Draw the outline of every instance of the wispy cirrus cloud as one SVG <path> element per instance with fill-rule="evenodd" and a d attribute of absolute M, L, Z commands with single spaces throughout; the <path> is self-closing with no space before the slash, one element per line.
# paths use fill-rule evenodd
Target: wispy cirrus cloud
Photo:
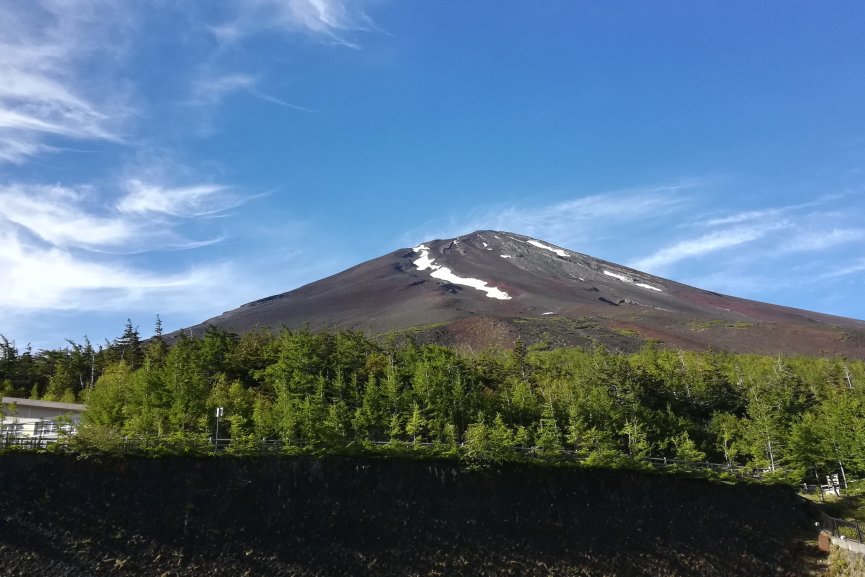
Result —
<path fill-rule="evenodd" d="M 268 103 L 305 112 L 314 112 L 311 109 L 298 105 L 264 92 L 258 87 L 260 79 L 251 75 L 239 73 L 219 74 L 209 74 L 203 73 L 201 77 L 194 82 L 192 88 L 192 94 L 187 104 L 195 106 L 217 106 L 232 93 L 241 92 Z"/>
<path fill-rule="evenodd" d="M 263 283 L 248 287 L 236 271 L 260 266 L 225 249 L 206 248 L 231 235 L 238 245 L 239 238 L 226 212 L 254 198 L 181 165 L 205 166 L 207 175 L 229 172 L 216 157 L 192 158 L 187 137 L 205 117 L 223 111 L 232 96 L 243 95 L 284 108 L 313 113 L 271 88 L 267 66 L 259 52 L 241 44 L 265 37 L 272 50 L 289 49 L 294 42 L 357 49 L 361 32 L 376 29 L 360 3 L 352 0 L 230 0 L 217 7 L 211 3 L 117 2 L 110 0 L 8 0 L 0 10 L 0 271 L 2 331 L 17 317 L 25 327 L 40 313 L 46 318 L 57 311 L 88 311 L 88 317 L 105 310 L 183 310 L 185 315 L 257 297 Z M 167 257 L 165 251 L 199 249 L 197 253 Z M 72 162 L 66 151 L 80 156 L 82 163 Z M 272 86 L 281 87 L 282 75 Z"/>
<path fill-rule="evenodd" d="M 683 209 L 690 201 L 687 192 L 700 184 L 695 178 L 671 184 L 629 188 L 587 195 L 543 205 L 518 204 L 505 207 L 495 207 L 478 210 L 468 215 L 461 215 L 448 222 L 430 222 L 405 234 L 401 240 L 409 244 L 433 238 L 446 238 L 463 234 L 480 229 L 505 230 L 535 237 L 578 250 L 587 251 L 601 243 L 605 239 L 616 237 L 625 226 L 639 226 L 650 215 L 659 218 L 673 214 Z"/>
<path fill-rule="evenodd" d="M 844 266 L 836 267 L 829 271 L 819 276 L 821 280 L 838 278 L 865 272 L 865 259 L 859 258 Z"/>
<path fill-rule="evenodd" d="M 865 227 L 860 225 L 865 215 L 862 193 L 825 194 L 802 202 L 721 212 L 716 207 L 748 204 L 728 191 L 718 191 L 717 181 L 692 179 L 667 185 L 628 188 L 539 205 L 527 203 L 484 209 L 443 222 L 428 222 L 401 238 L 404 246 L 434 238 L 447 238 L 486 228 L 514 231 L 677 281 L 745 297 L 802 306 L 803 294 L 818 302 L 831 302 L 832 281 L 857 282 L 859 274 L 865 279 L 865 266 L 861 257 L 865 250 Z"/>
<path fill-rule="evenodd" d="M 134 144 L 139 119 L 153 112 L 154 102 L 149 101 L 128 71 L 134 69 L 133 59 L 142 46 L 137 28 L 168 6 L 137 5 L 109 0 L 10 0 L 0 11 L 0 164 L 23 164 L 36 155 L 62 150 L 71 141 L 93 141 Z M 307 35 L 315 40 L 355 48 L 360 46 L 350 38 L 354 33 L 375 28 L 373 22 L 356 2 L 338 0 L 237 0 L 233 5 L 234 18 L 210 28 L 189 10 L 189 35 L 199 41 L 206 37 L 239 42 L 247 37 L 270 31 Z M 216 55 L 201 54 L 200 69 L 191 75 L 164 75 L 168 85 L 193 77 L 187 104 L 218 105 L 231 93 L 241 91 L 263 101 L 305 112 L 311 109 L 263 90 L 259 78 L 246 72 L 227 72 L 218 66 Z M 176 6 L 177 14 L 188 12 L 184 6 Z"/>
<path fill-rule="evenodd" d="M 108 259 L 53 245 L 33 242 L 14 229 L 0 224 L 0 264 L 4 293 L 0 308 L 5 313 L 19 313 L 23 311 L 58 310 L 88 311 L 92 310 L 121 309 L 140 299 L 142 295 L 169 291 L 202 289 L 211 285 L 216 274 L 222 272 L 219 267 L 209 267 L 176 273 L 161 273 L 133 267 L 117 259 Z"/>
<path fill-rule="evenodd" d="M 0 221 L 8 227 L 14 227 L 29 236 L 58 248 L 74 248 L 99 252 L 107 251 L 136 253 L 145 250 L 177 249 L 187 246 L 201 246 L 202 241 L 186 239 L 180 232 L 179 221 L 220 213 L 244 203 L 248 199 L 233 192 L 230 186 L 215 184 L 199 184 L 188 186 L 175 186 L 132 179 L 105 190 L 92 186 L 35 185 L 18 183 L 0 187 Z M 105 199 L 117 195 L 118 201 L 105 203 Z"/>
<path fill-rule="evenodd" d="M 700 224 L 711 227 L 729 225 L 736 225 L 741 223 L 773 219 L 784 212 L 782 209 L 767 209 L 763 210 L 746 211 L 723 217 L 710 219 Z"/>
<path fill-rule="evenodd" d="M 212 31 L 220 41 L 230 44 L 235 43 L 256 32 L 268 30 L 307 34 L 318 40 L 355 49 L 360 48 L 360 44 L 351 37 L 358 32 L 376 29 L 374 22 L 363 10 L 360 2 L 347 0 L 238 0 L 235 4 L 236 16 L 233 20 L 211 27 Z"/>
<path fill-rule="evenodd" d="M 143 182 L 137 179 L 130 179 L 124 183 L 125 192 L 116 204 L 118 211 L 123 214 L 162 214 L 180 218 L 188 218 L 218 213 L 242 204 L 246 200 L 232 192 L 231 187 L 218 184 L 200 184 L 189 186 L 167 186 L 157 183 Z"/>
<path fill-rule="evenodd" d="M 5 288 L 0 311 L 41 310 L 91 310 L 125 306 L 148 295 L 169 291 L 214 288 L 225 275 L 227 263 L 218 263 L 187 270 L 157 272 L 149 267 L 133 264 L 128 255 L 199 247 L 213 243 L 214 239 L 194 239 L 184 234 L 184 223 L 237 206 L 245 200 L 224 185 L 204 184 L 181 186 L 127 180 L 107 190 L 91 186 L 31 185 L 19 183 L 0 187 L 0 283 Z M 104 202 L 113 197 L 120 197 L 116 203 Z"/>
<path fill-rule="evenodd" d="M 650 254 L 632 260 L 630 264 L 636 268 L 657 274 L 667 274 L 676 265 L 728 249 L 741 249 L 735 260 L 740 266 L 749 261 L 748 256 L 765 264 L 782 261 L 795 253 L 825 251 L 865 241 L 865 227 L 854 226 L 860 214 L 854 199 L 845 203 L 843 195 L 826 195 L 807 202 L 738 212 L 706 220 L 700 218 L 684 222 L 687 226 L 677 228 L 689 232 L 695 230 L 702 231 L 668 243 Z M 846 211 L 827 211 L 827 206 L 839 204 L 849 204 Z"/>
<path fill-rule="evenodd" d="M 786 245 L 787 250 L 794 251 L 822 251 L 842 245 L 863 241 L 865 241 L 865 228 L 835 228 L 831 229 L 813 228 L 798 231 L 793 237 L 789 239 Z"/>
<path fill-rule="evenodd" d="M 138 235 L 137 224 L 99 214 L 86 208 L 88 198 L 94 191 L 85 187 L 76 188 L 72 187 L 13 184 L 0 188 L 0 219 L 6 223 L 8 229 L 12 224 L 18 229 L 54 247 L 74 248 L 114 248 L 126 244 Z"/>
<path fill-rule="evenodd" d="M 5 5 L 0 18 L 0 162 L 21 164 L 34 155 L 54 150 L 62 139 L 121 141 L 126 122 L 133 115 L 113 70 L 125 47 L 124 30 L 131 25 L 125 6 L 106 0 L 11 0 L 11 6 Z M 100 57 L 100 67 L 88 65 L 97 52 Z"/>
<path fill-rule="evenodd" d="M 818 303 L 843 314 L 837 295 L 848 291 L 838 283 L 848 286 L 865 278 L 865 266 L 861 257 L 865 250 L 865 227 L 860 226 L 865 211 L 861 194 L 854 192 L 817 196 L 814 200 L 733 212 L 708 219 L 697 217 L 683 219 L 659 238 L 654 249 L 628 261 L 635 268 L 697 286 L 740 296 L 816 309 Z"/>
<path fill-rule="evenodd" d="M 686 259 L 700 258 L 719 251 L 742 246 L 763 238 L 770 233 L 782 229 L 789 228 L 791 224 L 784 222 L 771 222 L 771 223 L 752 225 L 748 226 L 740 225 L 677 242 L 661 249 L 646 257 L 641 258 L 631 263 L 632 268 L 651 272 L 662 270 L 671 265 Z"/>

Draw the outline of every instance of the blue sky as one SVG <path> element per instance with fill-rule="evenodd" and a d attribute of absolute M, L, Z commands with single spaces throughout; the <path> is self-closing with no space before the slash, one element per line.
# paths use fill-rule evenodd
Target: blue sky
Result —
<path fill-rule="evenodd" d="M 865 4 L 857 1 L 819 2 L 671 1 L 428 2 L 385 0 L 228 0 L 212 1 L 10 0 L 0 6 L 0 332 L 21 346 L 52 347 L 86 335 L 97 344 L 120 334 L 128 317 L 148 336 L 158 313 L 168 331 L 199 322 L 250 300 L 289 290 L 401 247 L 487 228 L 509 230 L 717 292 L 862 319 L 865 313 Z"/>

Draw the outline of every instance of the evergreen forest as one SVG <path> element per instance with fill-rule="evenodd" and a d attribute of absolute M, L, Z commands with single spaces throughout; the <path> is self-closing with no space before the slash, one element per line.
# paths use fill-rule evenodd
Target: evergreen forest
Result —
<path fill-rule="evenodd" d="M 3 395 L 88 403 L 76 442 L 97 445 L 122 439 L 207 440 L 215 435 L 217 406 L 223 408 L 218 437 L 231 440 L 229 451 L 251 450 L 266 440 L 278 441 L 281 451 L 318 454 L 396 450 L 422 455 L 458 456 L 479 465 L 527 458 L 555 463 L 574 459 L 597 466 L 641 466 L 649 458 L 718 463 L 734 468 L 754 469 L 790 482 L 814 481 L 834 472 L 857 477 L 865 474 L 865 362 L 840 358 L 767 356 L 674 350 L 648 343 L 636 354 L 619 354 L 603 347 L 551 349 L 540 344 L 526 348 L 519 340 L 511 350 L 464 351 L 392 336 L 374 339 L 353 331 L 280 330 L 233 334 L 211 326 L 202 337 L 179 336 L 168 347 L 157 320 L 156 336 L 144 342 L 130 321 L 121 337 L 96 348 L 86 340 L 57 350 L 22 350 L 0 335 L 0 391 Z"/>

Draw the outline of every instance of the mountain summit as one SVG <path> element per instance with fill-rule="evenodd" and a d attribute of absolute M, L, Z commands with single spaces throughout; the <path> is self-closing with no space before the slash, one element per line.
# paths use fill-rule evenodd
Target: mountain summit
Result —
<path fill-rule="evenodd" d="M 481 348 L 493 345 L 509 346 L 519 337 L 527 344 L 545 342 L 551 345 L 584 345 L 595 339 L 615 349 L 634 350 L 650 339 L 667 345 L 692 349 L 716 348 L 740 352 L 800 354 L 840 354 L 865 358 L 865 322 L 747 300 L 684 285 L 518 234 L 485 230 L 451 239 L 429 241 L 412 248 L 401 249 L 297 289 L 252 302 L 188 329 L 197 334 L 210 325 L 241 333 L 257 328 L 351 328 L 374 334 L 393 332 L 410 334 L 421 340 Z"/>

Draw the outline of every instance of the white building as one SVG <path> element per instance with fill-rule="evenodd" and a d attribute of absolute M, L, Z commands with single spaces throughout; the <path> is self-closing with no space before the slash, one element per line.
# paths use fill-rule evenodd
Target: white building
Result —
<path fill-rule="evenodd" d="M 21 439 L 30 439 L 43 443 L 47 443 L 57 440 L 59 431 L 63 430 L 73 434 L 87 405 L 81 404 L 34 400 L 10 397 L 2 397 L 0 408 L 2 412 L 2 423 L 0 423 L 0 438 L 7 440 L 14 438 Z M 58 417 L 66 418 L 58 424 Z"/>

